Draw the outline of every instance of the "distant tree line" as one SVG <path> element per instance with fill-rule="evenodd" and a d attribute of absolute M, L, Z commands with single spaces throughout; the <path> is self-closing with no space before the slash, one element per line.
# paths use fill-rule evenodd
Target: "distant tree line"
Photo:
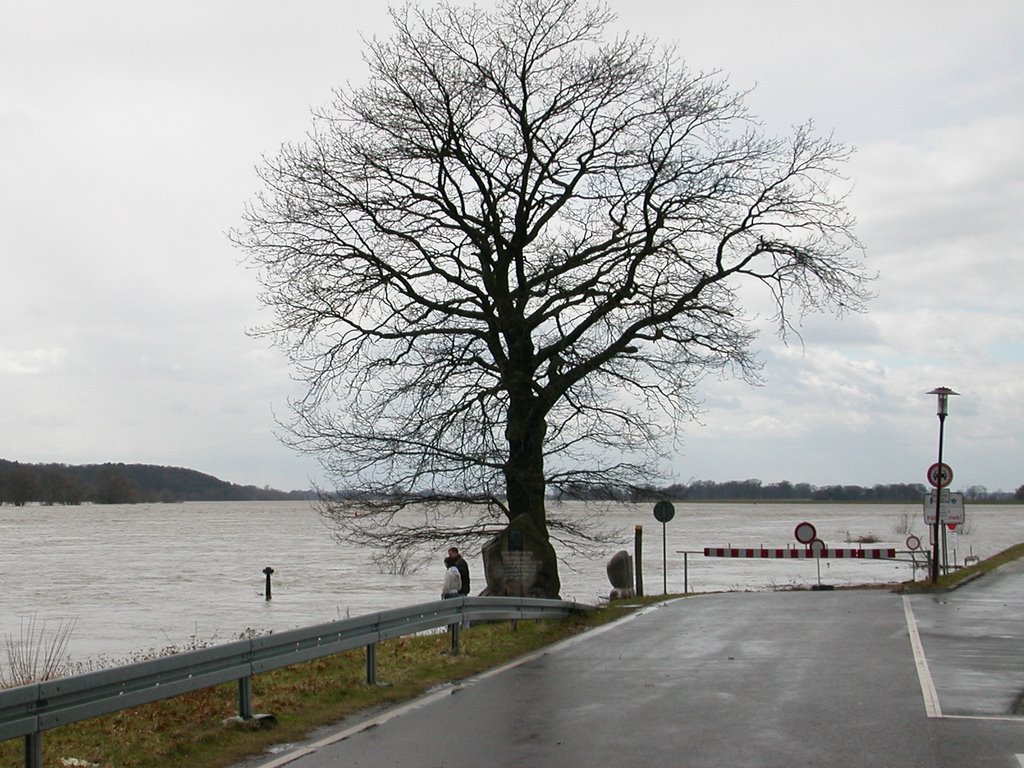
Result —
<path fill-rule="evenodd" d="M 314 491 L 281 491 L 268 487 L 242 486 L 190 469 L 154 465 L 111 463 L 90 465 L 28 464 L 0 459 L 0 504 L 24 505 L 30 503 L 49 505 L 151 503 L 155 502 L 301 500 L 319 498 Z M 811 501 L 917 503 L 929 489 L 923 484 L 877 484 L 873 486 L 841 485 L 814 486 L 808 483 L 783 482 L 764 484 L 758 479 L 720 482 L 701 480 L 685 484 L 675 483 L 662 488 L 651 486 L 624 488 L 618 485 L 567 483 L 553 489 L 549 497 L 558 500 L 607 500 L 642 502 L 663 499 L 679 501 Z M 1012 492 L 990 492 L 982 485 L 962 489 L 966 500 L 974 502 L 1001 502 L 1024 501 L 1024 484 Z"/>
<path fill-rule="evenodd" d="M 557 488 L 551 497 L 561 500 L 614 500 L 636 502 L 664 499 L 679 501 L 779 501 L 918 503 L 930 489 L 922 483 L 877 484 L 869 487 L 856 485 L 830 485 L 818 487 L 807 483 L 792 483 L 788 481 L 766 484 L 756 479 L 719 482 L 707 480 L 694 481 L 688 484 L 674 484 L 660 488 L 650 486 L 627 488 L 617 486 L 594 484 L 570 484 Z M 997 491 L 991 493 L 983 486 L 976 485 L 962 490 L 966 500 L 997 502 L 1024 501 L 1024 484 L 1014 492 Z"/>
<path fill-rule="evenodd" d="M 154 465 L 113 463 L 89 465 L 27 464 L 0 459 L 0 504 L 24 505 L 30 503 L 49 505 L 75 505 L 84 503 L 115 504 L 154 502 L 289 500 L 315 497 L 314 493 L 302 491 L 285 492 L 266 487 L 236 485 L 194 470 Z"/>

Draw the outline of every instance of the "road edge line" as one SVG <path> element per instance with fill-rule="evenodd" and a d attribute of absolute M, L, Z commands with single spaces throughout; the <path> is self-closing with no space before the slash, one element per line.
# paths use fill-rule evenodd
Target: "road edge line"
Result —
<path fill-rule="evenodd" d="M 903 595 L 902 599 L 909 636 L 925 707 L 926 713 L 929 718 L 942 718 L 943 716 L 936 689 L 932 679 L 912 608 L 908 596 Z"/>
<path fill-rule="evenodd" d="M 652 604 L 612 621 L 528 653 L 499 666 L 479 673 L 456 683 L 447 683 L 408 702 L 389 708 L 383 712 L 309 743 L 297 745 L 291 750 L 259 764 L 257 768 L 280 768 L 363 731 L 382 725 L 407 713 L 450 695 L 477 682 L 499 674 L 602 633 L 644 614 L 667 604 L 670 600 Z"/>

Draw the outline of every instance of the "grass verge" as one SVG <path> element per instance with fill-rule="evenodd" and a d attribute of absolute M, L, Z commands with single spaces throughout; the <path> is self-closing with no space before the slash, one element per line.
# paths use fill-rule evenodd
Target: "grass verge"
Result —
<path fill-rule="evenodd" d="M 1019 543 L 991 557 L 977 563 L 940 575 L 937 582 L 934 586 L 927 580 L 904 582 L 902 586 L 903 591 L 939 591 L 951 589 L 1009 563 L 1024 557 L 1024 543 Z"/>
<path fill-rule="evenodd" d="M 237 684 L 227 684 L 43 732 L 43 764 L 49 768 L 222 768 L 262 753 L 273 745 L 303 740 L 314 728 L 341 722 L 346 718 L 411 699 L 440 684 L 460 680 L 622 616 L 633 609 L 615 603 L 588 614 L 560 620 L 506 622 L 475 625 L 461 632 L 461 654 L 451 656 L 448 633 L 398 638 L 380 643 L 377 649 L 377 686 L 366 686 L 365 650 L 359 649 L 271 672 L 253 679 L 253 711 L 275 715 L 274 725 L 258 729 L 246 724 L 224 724 L 238 712 Z M 0 741 L 0 766 L 23 765 L 23 740 Z M 660 596 L 629 601 L 629 606 L 665 600 Z"/>

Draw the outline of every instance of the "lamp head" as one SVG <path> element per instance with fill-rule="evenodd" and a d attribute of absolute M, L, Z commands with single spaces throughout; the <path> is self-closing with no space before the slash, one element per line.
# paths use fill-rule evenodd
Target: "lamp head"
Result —
<path fill-rule="evenodd" d="M 932 394 L 936 395 L 938 400 L 937 407 L 937 415 L 944 418 L 948 413 L 948 396 L 960 394 L 947 387 L 937 387 L 926 394 Z"/>

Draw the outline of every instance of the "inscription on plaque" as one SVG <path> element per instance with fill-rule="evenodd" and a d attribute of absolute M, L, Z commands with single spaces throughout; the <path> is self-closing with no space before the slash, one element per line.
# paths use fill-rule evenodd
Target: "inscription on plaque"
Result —
<path fill-rule="evenodd" d="M 521 595 L 526 593 L 527 589 L 534 584 L 539 570 L 539 563 L 530 551 L 519 550 L 521 551 L 507 551 L 503 557 L 506 582 L 510 588 L 510 592 L 515 592 Z"/>
<path fill-rule="evenodd" d="M 509 522 L 508 527 L 488 541 L 482 548 L 482 554 L 487 588 L 480 594 L 504 596 L 558 598 L 560 585 L 557 573 L 557 559 L 553 548 L 547 538 L 526 515 L 521 515 Z"/>

